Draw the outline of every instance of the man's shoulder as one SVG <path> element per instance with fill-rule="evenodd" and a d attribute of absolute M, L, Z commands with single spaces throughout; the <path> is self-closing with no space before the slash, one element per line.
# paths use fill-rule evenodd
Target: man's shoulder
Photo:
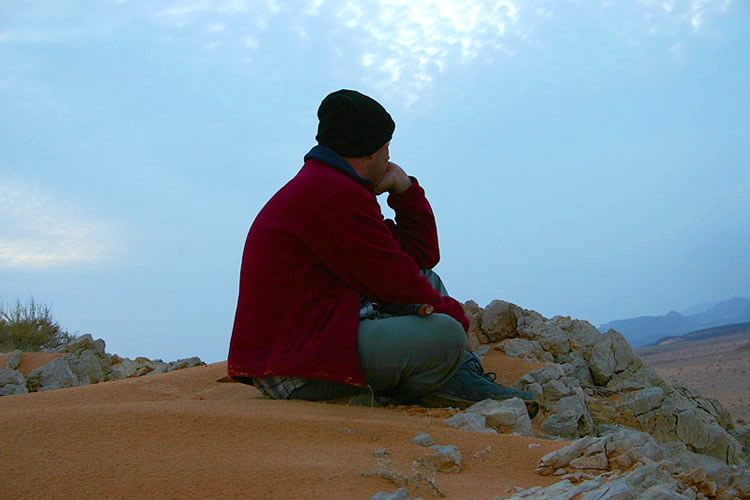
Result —
<path fill-rule="evenodd" d="M 345 204 L 358 203 L 366 204 L 374 200 L 374 195 L 364 186 L 336 169 L 318 160 L 308 159 L 300 171 L 275 194 L 269 200 L 256 218 L 256 222 L 260 220 L 273 220 L 278 221 L 279 217 L 292 219 L 300 221 L 317 212 L 322 208 L 329 207 L 333 210 L 340 208 L 338 201 Z"/>
<path fill-rule="evenodd" d="M 341 192 L 350 192 L 365 195 L 372 194 L 368 187 L 334 167 L 316 159 L 307 159 L 299 173 L 281 190 L 297 196 L 304 194 L 309 195 L 313 194 L 317 199 L 333 196 Z"/>

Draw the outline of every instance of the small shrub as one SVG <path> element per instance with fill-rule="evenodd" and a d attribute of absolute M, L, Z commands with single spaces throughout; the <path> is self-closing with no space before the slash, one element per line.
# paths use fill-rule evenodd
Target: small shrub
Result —
<path fill-rule="evenodd" d="M 0 303 L 0 352 L 5 352 L 17 349 L 24 351 L 39 351 L 53 349 L 70 341 L 74 336 L 64 331 L 52 317 L 48 306 L 37 304 L 32 297 L 26 305 L 17 300 L 14 306 L 9 308 Z"/>

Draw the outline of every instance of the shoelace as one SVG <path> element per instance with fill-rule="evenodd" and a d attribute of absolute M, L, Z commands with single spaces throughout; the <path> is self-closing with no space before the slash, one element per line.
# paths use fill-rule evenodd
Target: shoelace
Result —
<path fill-rule="evenodd" d="M 471 371 L 472 371 L 494 383 L 498 375 L 494 372 L 485 372 L 482 366 L 480 360 L 473 353 L 471 359 L 467 362 L 469 362 Z"/>

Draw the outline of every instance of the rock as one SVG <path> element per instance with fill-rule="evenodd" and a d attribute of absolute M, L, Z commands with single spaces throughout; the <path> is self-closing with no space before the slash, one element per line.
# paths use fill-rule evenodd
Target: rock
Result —
<path fill-rule="evenodd" d="M 563 378 L 566 374 L 565 370 L 560 364 L 554 363 L 547 363 L 544 367 L 530 372 L 522 377 L 521 380 L 530 380 L 531 383 L 535 382 L 543 385 L 549 381 Z"/>
<path fill-rule="evenodd" d="M 65 358 L 70 366 L 78 381 L 78 385 L 94 384 L 105 380 L 105 374 L 100 359 L 95 350 L 85 350 L 66 355 Z"/>
<path fill-rule="evenodd" d="M 571 320 L 570 317 L 564 317 L 556 316 L 550 320 L 567 333 L 572 351 L 584 351 L 589 350 L 599 339 L 602 335 L 596 327 L 587 321 L 579 320 Z"/>
<path fill-rule="evenodd" d="M 31 371 L 26 378 L 27 387 L 30 392 L 39 390 L 42 391 L 70 387 L 72 387 L 79 384 L 78 380 L 65 357 L 53 359 L 53 361 L 43 366 L 37 368 Z"/>
<path fill-rule="evenodd" d="M 5 396 L 19 394 L 23 394 L 27 392 L 25 377 L 23 375 L 20 371 L 6 367 L 0 367 L 0 396 Z"/>
<path fill-rule="evenodd" d="M 477 432 L 496 433 L 495 429 L 488 428 L 485 417 L 477 414 L 463 413 L 459 413 L 445 420 L 444 419 L 444 424 L 454 428 L 459 429 Z"/>
<path fill-rule="evenodd" d="M 490 342 L 490 341 L 481 329 L 483 311 L 474 300 L 470 300 L 464 304 L 464 310 L 466 315 L 470 322 L 468 334 L 469 338 L 473 338 L 477 340 L 477 344 L 486 343 Z"/>
<path fill-rule="evenodd" d="M 545 319 L 540 315 L 525 316 L 523 322 L 519 321 L 518 329 L 523 337 L 537 342 L 548 352 L 554 356 L 556 361 L 566 356 L 570 351 L 570 343 L 566 333 L 551 321 Z"/>
<path fill-rule="evenodd" d="M 597 438 L 586 437 L 573 442 L 569 445 L 546 455 L 540 460 L 537 472 L 544 475 L 557 474 L 566 467 L 592 469 L 609 470 L 592 481 L 581 482 L 590 492 L 580 498 L 621 498 L 615 495 L 624 494 L 623 498 L 680 498 L 685 494 L 689 498 L 696 498 L 695 493 L 714 498 L 744 498 L 750 487 L 750 471 L 745 467 L 731 466 L 717 459 L 688 451 L 687 447 L 679 443 L 660 444 L 649 434 L 622 427 L 603 427 L 604 436 Z M 571 498 L 571 494 L 580 494 L 581 490 L 566 489 L 560 490 L 559 482 L 555 489 L 538 492 L 534 498 L 549 498 L 548 493 L 553 491 L 562 498 Z M 563 478 L 569 479 L 574 476 L 562 473 Z M 674 495 L 664 497 L 668 493 Z"/>
<path fill-rule="evenodd" d="M 551 415 L 541 424 L 542 429 L 548 434 L 554 436 L 558 436 L 567 439 L 575 439 L 579 435 L 578 428 L 579 416 L 573 412 L 570 411 Z"/>
<path fill-rule="evenodd" d="M 635 356 L 631 348 L 624 337 L 618 332 L 611 330 L 601 336 L 591 350 L 590 368 L 594 383 L 597 385 L 604 385 L 617 373 L 624 372 L 634 360 Z"/>
<path fill-rule="evenodd" d="M 146 375 L 155 375 L 168 372 L 169 370 L 169 365 L 160 359 L 154 360 L 148 360 L 147 357 L 144 363 L 144 367 L 148 367 L 149 369 L 146 373 Z"/>
<path fill-rule="evenodd" d="M 101 339 L 94 340 L 91 334 L 86 334 L 77 337 L 57 349 L 58 352 L 72 353 L 87 350 L 91 350 L 99 354 L 104 354 L 105 350 L 105 342 Z"/>
<path fill-rule="evenodd" d="M 730 431 L 729 432 L 730 435 L 735 438 L 742 447 L 742 456 L 743 460 L 747 461 L 750 457 L 750 424 L 746 424 L 746 425 Z"/>
<path fill-rule="evenodd" d="M 524 390 L 533 394 L 537 401 L 542 402 L 544 399 L 544 393 L 541 385 L 535 382 L 524 386 Z"/>
<path fill-rule="evenodd" d="M 591 469 L 608 470 L 608 462 L 606 444 L 607 446 L 607 440 L 599 440 L 590 444 L 584 451 L 582 455 L 570 461 L 569 465 L 576 469 Z"/>
<path fill-rule="evenodd" d="M 20 364 L 22 359 L 22 351 L 18 350 L 14 350 L 16 351 L 11 352 L 6 359 L 6 368 L 13 370 L 16 370 Z"/>
<path fill-rule="evenodd" d="M 659 463 L 643 466 L 607 481 L 603 475 L 574 485 L 570 480 L 566 479 L 541 490 L 528 490 L 510 498 L 539 499 L 568 499 L 579 498 L 583 500 L 606 499 L 665 498 L 688 498 L 678 492 L 678 483 L 671 477 L 669 473 L 659 467 Z"/>
<path fill-rule="evenodd" d="M 412 443 L 420 446 L 427 447 L 431 446 L 435 444 L 434 440 L 430 434 L 423 432 L 418 432 L 416 436 L 409 441 Z"/>
<path fill-rule="evenodd" d="M 388 455 L 389 453 L 387 449 L 383 448 L 375 451 L 374 454 L 377 457 L 384 457 Z"/>
<path fill-rule="evenodd" d="M 572 439 L 594 433 L 596 429 L 596 424 L 586 404 L 586 397 L 577 379 L 566 375 L 574 370 L 569 364 L 562 365 L 554 363 L 550 363 L 541 369 L 533 371 L 521 378 L 517 388 L 529 391 L 537 395 L 543 410 L 548 416 L 542 424 L 542 428 L 547 434 Z M 535 386 L 535 384 L 541 384 L 541 395 Z M 529 385 L 530 380 L 535 383 Z"/>
<path fill-rule="evenodd" d="M 629 411 L 632 411 L 636 416 L 645 414 L 660 407 L 665 398 L 665 393 L 660 387 L 652 387 L 647 389 L 643 389 L 635 392 L 631 395 L 626 396 L 626 399 L 619 406 L 627 405 Z"/>
<path fill-rule="evenodd" d="M 14 383 L 0 384 L 0 394 L 13 394 L 41 390 L 48 390 L 97 383 L 107 380 L 120 379 L 151 374 L 157 374 L 184 368 L 206 365 L 197 357 L 186 358 L 167 363 L 142 357 L 133 360 L 105 353 L 106 343 L 101 339 L 94 339 L 89 333 L 75 338 L 66 344 L 56 348 L 54 352 L 65 354 L 62 358 L 58 358 L 45 365 L 31 371 L 21 384 Z M 20 364 L 22 353 L 15 350 L 7 359 L 7 369 L 16 369 Z M 18 380 L 17 375 L 13 375 L 14 380 Z"/>
<path fill-rule="evenodd" d="M 199 357 L 195 356 L 195 357 L 181 359 L 168 363 L 166 371 L 172 371 L 180 369 L 195 367 L 200 366 L 205 366 L 205 364 Z"/>
<path fill-rule="evenodd" d="M 549 453 L 541 458 L 536 471 L 543 475 L 549 475 L 558 469 L 563 468 L 569 465 L 571 461 L 584 455 L 586 449 L 593 444 L 601 440 L 607 441 L 611 440 L 611 437 L 594 438 L 590 436 L 586 436 L 573 442 L 569 445 Z"/>
<path fill-rule="evenodd" d="M 519 398 L 512 398 L 504 401 L 490 400 L 485 400 L 474 404 L 466 410 L 466 414 L 482 416 L 485 420 L 487 426 L 501 433 L 513 433 L 526 436 L 533 436 L 531 422 L 524 402 Z"/>
<path fill-rule="evenodd" d="M 133 377 L 137 377 L 141 375 L 145 375 L 149 371 L 143 364 L 129 358 L 120 358 L 121 361 L 112 363 L 112 379 L 120 379 Z"/>
<path fill-rule="evenodd" d="M 636 358 L 627 371 L 614 374 L 605 387 L 614 392 L 625 392 L 643 389 L 654 386 L 661 387 L 666 390 L 667 384 L 651 369 L 643 365 L 641 361 Z"/>
<path fill-rule="evenodd" d="M 16 385 L 25 383 L 25 378 L 23 374 L 19 371 L 12 368 L 4 367 L 0 367 L 0 387 L 7 385 Z"/>
<path fill-rule="evenodd" d="M 408 489 L 403 487 L 398 489 L 392 493 L 383 492 L 379 492 L 372 496 L 370 500 L 410 500 L 410 495 Z"/>
<path fill-rule="evenodd" d="M 583 353 L 575 350 L 569 353 L 567 357 L 566 370 L 566 374 L 570 377 L 576 378 L 581 386 L 587 388 L 593 388 L 594 384 L 588 364 L 585 359 Z"/>
<path fill-rule="evenodd" d="M 460 450 L 455 446 L 446 446 L 434 445 L 429 448 L 435 450 L 435 454 L 425 455 L 419 458 L 415 461 L 415 465 L 420 465 L 434 471 L 453 473 L 460 472 L 462 461 Z"/>
<path fill-rule="evenodd" d="M 708 414 L 697 409 L 690 409 L 677 414 L 676 434 L 678 438 L 692 450 L 725 460 L 729 464 L 737 464 L 741 462 L 741 445 L 720 426 L 711 422 Z"/>
<path fill-rule="evenodd" d="M 7 384 L 0 387 L 0 396 L 7 396 L 11 395 L 24 394 L 28 392 L 28 390 L 25 384 Z"/>
<path fill-rule="evenodd" d="M 508 356 L 525 360 L 538 361 L 553 362 L 554 358 L 551 353 L 546 352 L 538 342 L 519 338 L 512 338 L 503 341 L 495 348 L 506 353 Z"/>
<path fill-rule="evenodd" d="M 515 310 L 517 306 L 501 300 L 494 300 L 484 308 L 481 326 L 481 331 L 485 335 L 489 342 L 493 342 L 508 338 L 517 336 L 517 318 Z"/>
<path fill-rule="evenodd" d="M 547 381 L 542 387 L 543 391 L 543 400 L 551 402 L 558 401 L 562 398 L 571 394 L 571 390 L 559 379 Z"/>
<path fill-rule="evenodd" d="M 493 446 L 489 445 L 487 447 L 475 453 L 474 453 L 473 457 L 476 458 L 481 458 L 485 456 L 491 452 L 492 451 L 492 447 Z"/>

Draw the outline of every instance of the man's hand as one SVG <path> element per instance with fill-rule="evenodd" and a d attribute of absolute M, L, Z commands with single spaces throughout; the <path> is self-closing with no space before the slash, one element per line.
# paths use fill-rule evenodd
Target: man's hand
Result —
<path fill-rule="evenodd" d="M 404 170 L 398 165 L 392 162 L 388 162 L 386 171 L 379 183 L 374 187 L 376 196 L 385 192 L 396 194 L 404 192 L 411 186 L 412 182 L 411 180 Z"/>

